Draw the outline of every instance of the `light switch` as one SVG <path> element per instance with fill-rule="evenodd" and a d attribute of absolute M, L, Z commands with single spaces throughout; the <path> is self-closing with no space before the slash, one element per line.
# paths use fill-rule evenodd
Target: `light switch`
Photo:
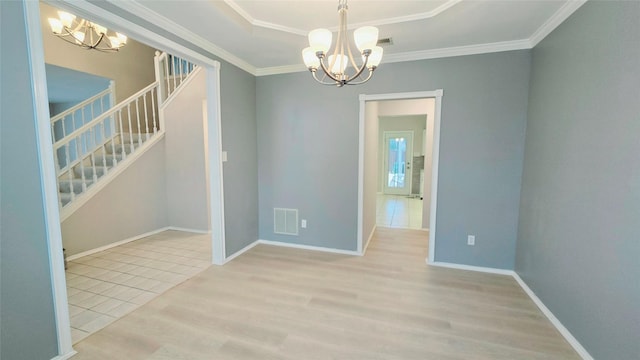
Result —
<path fill-rule="evenodd" d="M 222 151 L 222 162 L 227 162 L 227 151 Z"/>

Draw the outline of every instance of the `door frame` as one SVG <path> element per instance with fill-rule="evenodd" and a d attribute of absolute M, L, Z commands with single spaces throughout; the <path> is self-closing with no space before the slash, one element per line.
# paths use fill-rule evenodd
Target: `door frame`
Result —
<path fill-rule="evenodd" d="M 383 156 L 383 172 L 385 176 L 384 180 L 383 189 L 382 189 L 384 194 L 397 195 L 404 195 L 406 194 L 395 194 L 386 192 L 388 181 L 388 160 L 389 162 L 387 147 L 387 135 L 393 133 L 397 134 L 401 133 L 410 134 L 411 136 L 411 145 L 406 150 L 406 159 L 410 159 L 411 166 L 409 170 L 413 175 L 413 158 L 415 135 L 413 130 L 394 130 L 390 131 L 383 131 L 383 141 L 384 145 Z M 408 189 L 407 196 L 411 195 L 412 181 L 412 176 L 409 176 L 407 182 L 407 172 L 405 168 L 405 184 Z"/>
<path fill-rule="evenodd" d="M 61 221 L 57 197 L 57 189 L 49 113 L 44 51 L 40 18 L 39 2 L 23 0 L 30 64 L 31 80 L 34 94 L 33 106 L 36 119 L 36 142 L 38 147 L 39 165 L 42 174 L 41 183 L 44 205 L 47 245 L 54 306 L 58 351 L 57 360 L 68 359 L 76 353 L 72 346 L 64 264 L 62 250 Z M 58 2 L 45 1 L 60 9 L 72 12 L 78 16 L 96 20 L 112 29 L 125 29 L 130 36 L 149 45 L 187 59 L 201 66 L 206 70 L 208 83 L 207 90 L 207 100 L 209 104 L 207 115 L 207 124 L 208 156 L 210 214 L 211 222 L 212 262 L 218 265 L 224 264 L 226 260 L 225 246 L 222 159 L 220 94 L 220 63 L 197 52 L 101 8 L 85 0 L 63 0 Z M 181 38 L 190 43 L 188 39 Z"/>
<path fill-rule="evenodd" d="M 436 242 L 436 218 L 439 160 L 441 117 L 441 111 L 443 92 L 443 88 L 431 91 L 405 92 L 399 93 L 369 94 L 359 94 L 359 135 L 358 142 L 359 146 L 358 155 L 358 200 L 357 243 L 357 252 L 363 256 L 365 251 L 363 238 L 364 234 L 364 221 L 363 217 L 364 211 L 364 150 L 365 128 L 365 106 L 367 101 L 399 100 L 429 98 L 435 98 L 434 120 L 434 129 L 432 149 L 432 174 L 431 193 L 428 256 L 426 261 L 429 265 L 435 262 Z"/>

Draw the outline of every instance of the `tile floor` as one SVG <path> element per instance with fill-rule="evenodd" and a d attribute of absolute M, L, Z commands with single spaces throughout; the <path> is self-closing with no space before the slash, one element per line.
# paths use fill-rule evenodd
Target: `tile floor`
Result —
<path fill-rule="evenodd" d="M 401 195 L 395 195 L 377 194 L 377 226 L 401 228 L 416 229 L 421 229 L 422 225 L 422 211 L 423 201 L 418 198 L 412 198 Z"/>
<path fill-rule="evenodd" d="M 72 338 L 74 344 L 149 301 L 167 290 L 200 272 L 211 264 L 211 245 L 210 236 L 206 235 L 175 231 L 167 231 L 71 261 L 66 272 L 67 286 Z"/>

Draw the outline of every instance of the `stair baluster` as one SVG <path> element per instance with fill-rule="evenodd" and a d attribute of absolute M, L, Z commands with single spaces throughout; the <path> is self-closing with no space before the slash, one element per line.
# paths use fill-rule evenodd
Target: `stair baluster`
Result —
<path fill-rule="evenodd" d="M 144 114 L 145 124 L 145 132 L 146 136 L 145 140 L 146 142 L 149 138 L 149 124 L 148 120 L 147 93 L 145 93 L 143 97 Z"/>
<path fill-rule="evenodd" d="M 142 145 L 142 141 L 140 115 L 139 102 L 139 98 L 137 98 L 135 103 L 137 124 L 138 147 L 140 147 Z"/>

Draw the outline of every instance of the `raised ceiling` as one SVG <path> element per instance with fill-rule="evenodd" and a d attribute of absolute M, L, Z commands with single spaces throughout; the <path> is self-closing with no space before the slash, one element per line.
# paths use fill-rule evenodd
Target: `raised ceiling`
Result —
<path fill-rule="evenodd" d="M 378 26 L 381 38 L 392 37 L 393 44 L 385 47 L 383 63 L 499 51 L 531 48 L 581 5 L 585 1 L 555 0 L 428 0 L 414 1 L 392 0 L 387 1 L 349 0 L 348 20 L 351 29 L 365 24 Z M 113 1 L 114 5 L 148 19 L 153 18 L 168 30 L 189 37 L 205 49 L 257 75 L 305 70 L 300 53 L 307 44 L 306 32 L 321 27 L 334 29 L 338 25 L 337 0 L 257 1 L 233 0 L 164 0 L 138 0 L 134 1 Z"/>

